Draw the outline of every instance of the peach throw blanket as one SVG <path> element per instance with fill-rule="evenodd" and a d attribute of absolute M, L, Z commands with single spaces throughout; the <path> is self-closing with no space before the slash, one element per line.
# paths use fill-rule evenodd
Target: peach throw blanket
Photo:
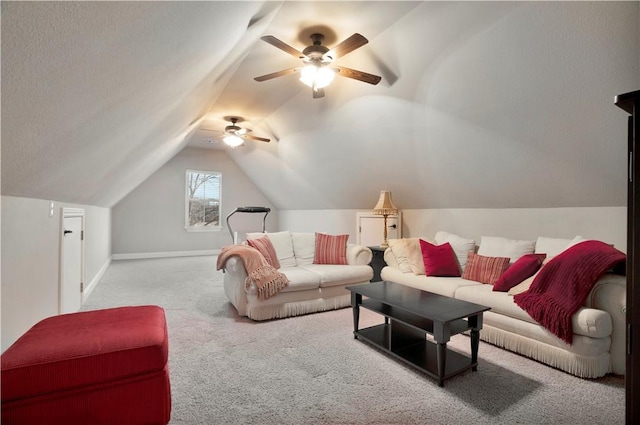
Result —
<path fill-rule="evenodd" d="M 282 273 L 268 264 L 262 254 L 255 248 L 245 245 L 230 245 L 222 248 L 217 260 L 217 270 L 222 270 L 228 259 L 233 256 L 238 256 L 243 263 L 247 273 L 247 277 L 245 281 L 245 287 L 248 288 L 254 283 L 258 289 L 258 298 L 263 300 L 271 297 L 275 295 L 289 284 L 288 278 Z"/>

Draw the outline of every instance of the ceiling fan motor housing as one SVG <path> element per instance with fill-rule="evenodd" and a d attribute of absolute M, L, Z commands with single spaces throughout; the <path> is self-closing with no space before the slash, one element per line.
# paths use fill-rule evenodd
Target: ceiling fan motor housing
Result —
<path fill-rule="evenodd" d="M 238 122 L 238 118 L 233 117 L 229 119 L 232 123 L 232 125 L 228 126 L 225 127 L 225 132 L 230 133 L 236 133 L 236 132 L 241 130 L 241 127 L 234 125 Z"/>
<path fill-rule="evenodd" d="M 310 36 L 313 43 L 313 45 L 307 47 L 301 52 L 306 56 L 303 59 L 304 62 L 309 63 L 316 63 L 320 62 L 324 64 L 330 63 L 334 59 L 329 56 L 324 55 L 331 50 L 327 47 L 320 44 L 324 38 L 323 34 L 315 33 Z"/>

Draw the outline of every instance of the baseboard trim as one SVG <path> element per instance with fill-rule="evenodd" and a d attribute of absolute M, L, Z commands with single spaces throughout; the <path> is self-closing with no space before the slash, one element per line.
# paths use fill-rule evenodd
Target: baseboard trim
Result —
<path fill-rule="evenodd" d="M 183 251 L 161 252 L 132 253 L 118 254 L 113 254 L 112 256 L 113 260 L 143 259 L 157 258 L 176 257 L 195 256 L 212 255 L 216 255 L 220 253 L 219 249 L 214 250 Z"/>
<path fill-rule="evenodd" d="M 82 299 L 82 304 L 86 301 L 91 293 L 105 273 L 112 261 L 112 256 L 109 256 L 103 265 L 93 278 L 85 288 L 83 288 Z"/>

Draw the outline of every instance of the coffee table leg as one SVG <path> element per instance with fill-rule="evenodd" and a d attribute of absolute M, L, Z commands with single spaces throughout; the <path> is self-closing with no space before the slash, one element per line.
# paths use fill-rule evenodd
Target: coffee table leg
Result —
<path fill-rule="evenodd" d="M 351 301 L 353 309 L 354 331 L 354 339 L 358 339 L 356 334 L 359 328 L 359 317 L 360 305 L 362 302 L 362 295 L 352 292 L 351 295 Z"/>
<path fill-rule="evenodd" d="M 472 366 L 472 371 L 477 371 L 477 367 L 479 344 L 479 332 L 482 326 L 482 313 L 478 314 L 479 315 L 469 317 L 469 322 L 472 326 L 470 333 L 471 347 L 471 361 L 474 366 Z"/>
<path fill-rule="evenodd" d="M 438 385 L 443 388 L 444 385 L 444 378 L 446 363 L 446 343 L 437 343 L 437 357 L 438 379 Z"/>
<path fill-rule="evenodd" d="M 470 334 L 471 344 L 471 361 L 474 366 L 472 367 L 472 371 L 477 371 L 478 350 L 479 348 L 479 331 L 474 329 L 475 330 L 471 330 Z"/>

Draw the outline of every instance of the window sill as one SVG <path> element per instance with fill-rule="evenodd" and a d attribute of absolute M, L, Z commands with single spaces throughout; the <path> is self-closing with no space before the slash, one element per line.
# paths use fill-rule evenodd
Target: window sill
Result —
<path fill-rule="evenodd" d="M 218 232 L 222 230 L 222 227 L 216 226 L 218 227 L 185 227 L 186 232 Z"/>

